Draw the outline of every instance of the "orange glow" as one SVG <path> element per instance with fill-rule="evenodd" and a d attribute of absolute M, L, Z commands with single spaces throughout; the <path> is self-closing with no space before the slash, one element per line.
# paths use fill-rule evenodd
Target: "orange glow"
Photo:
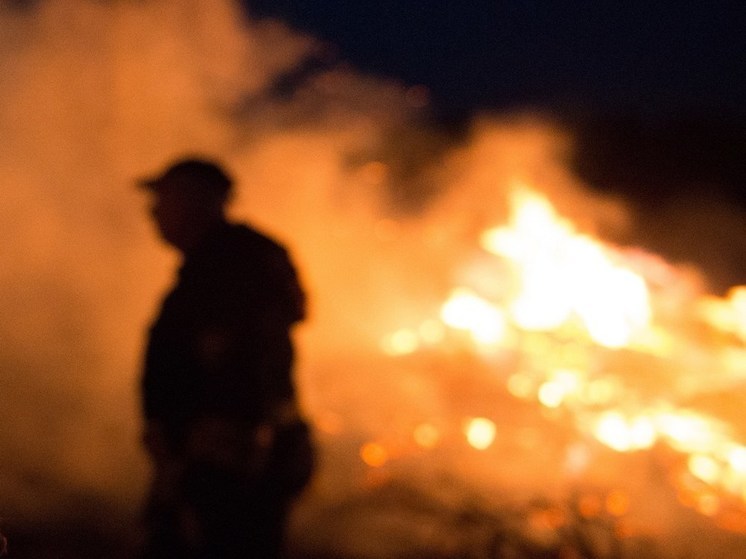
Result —
<path fill-rule="evenodd" d="M 613 449 L 622 452 L 638 450 L 651 447 L 656 441 L 657 435 L 653 422 L 649 417 L 641 416 L 630 420 L 618 411 L 611 410 L 601 415 L 595 427 L 594 434 L 598 440 Z"/>
<path fill-rule="evenodd" d="M 375 442 L 368 442 L 361 447 L 360 452 L 360 457 L 366 465 L 377 468 L 383 466 L 389 459 L 389 454 L 384 446 Z"/>
<path fill-rule="evenodd" d="M 620 491 L 613 491 L 607 495 L 605 502 L 606 511 L 613 516 L 619 517 L 628 513 L 630 505 L 630 500 L 628 495 Z"/>
<path fill-rule="evenodd" d="M 585 518 L 593 518 L 599 516 L 602 509 L 602 504 L 601 500 L 598 496 L 591 494 L 587 494 L 580 497 L 577 503 L 577 510 L 580 515 Z"/>
<path fill-rule="evenodd" d="M 468 443 L 474 448 L 478 450 L 485 450 L 491 446 L 495 440 L 497 432 L 495 423 L 487 418 L 473 418 L 467 421 L 464 430 Z"/>
<path fill-rule="evenodd" d="M 443 341 L 445 334 L 445 329 L 443 323 L 433 319 L 430 319 L 422 323 L 418 329 L 419 336 L 423 343 L 427 345 L 433 345 Z"/>
<path fill-rule="evenodd" d="M 712 493 L 706 493 L 699 496 L 696 509 L 702 514 L 706 516 L 715 516 L 720 511 L 721 501 L 719 497 Z"/>
<path fill-rule="evenodd" d="M 546 199 L 532 192 L 521 185 L 513 191 L 511 199 L 514 213 L 510 226 L 491 229 L 482 235 L 482 246 L 491 253 L 506 258 L 514 265 L 521 286 L 509 306 L 512 319 L 522 328 L 529 330 L 547 330 L 556 329 L 574 317 L 581 321 L 590 337 L 600 345 L 611 348 L 624 346 L 648 326 L 651 316 L 647 287 L 642 277 L 614 262 L 617 256 L 614 252 L 588 237 L 577 233 L 569 222 L 560 218 Z"/>
<path fill-rule="evenodd" d="M 718 479 L 720 479 L 722 473 L 720 465 L 711 456 L 699 454 L 694 454 L 689 457 L 688 464 L 689 470 L 693 475 L 701 480 L 711 484 L 716 483 Z"/>
<path fill-rule="evenodd" d="M 535 383 L 527 374 L 517 373 L 510 376 L 507 382 L 507 389 L 515 398 L 527 399 L 531 398 L 535 391 Z"/>
<path fill-rule="evenodd" d="M 687 453 L 702 453 L 707 454 L 720 452 L 720 450 L 728 445 L 731 436 L 725 426 L 709 417 L 686 410 L 661 413 L 657 418 L 660 431 L 674 448 Z"/>
<path fill-rule="evenodd" d="M 746 475 L 746 447 L 735 445 L 728 452 L 728 462 L 730 467 L 739 474 Z"/>
<path fill-rule="evenodd" d="M 409 144 L 416 121 L 408 110 L 427 104 L 427 91 L 356 75 L 353 69 L 313 63 L 325 47 L 277 22 L 245 23 L 236 2 L 25 2 L 29 10 L 0 9 L 3 70 L 12 87 L 4 87 L 0 113 L 2 137 L 13 139 L 2 153 L 5 243 L 2 253 L 4 415 L 14 424 L 0 435 L 0 448 L 13 451 L 3 475 L 3 517 L 43 507 L 37 491 L 63 487 L 62 506 L 74 495 L 92 495 L 130 507 L 147 470 L 136 444 L 140 423 L 133 388 L 144 331 L 173 270 L 173 256 L 157 244 L 131 180 L 184 150 L 206 150 L 230 165 L 239 186 L 230 217 L 249 221 L 286 242 L 297 260 L 311 299 L 310 319 L 299 328 L 298 389 L 324 452 L 320 490 L 343 488 L 359 467 L 371 485 L 409 471 L 388 466 L 409 453 L 474 483 L 510 480 L 552 496 L 559 485 L 615 481 L 613 465 L 660 460 L 666 470 L 655 483 L 672 483 L 687 507 L 722 520 L 729 509 L 746 510 L 746 427 L 728 405 L 742 386 L 746 369 L 746 286 L 734 287 L 726 297 L 704 296 L 696 278 L 636 247 L 618 247 L 593 236 L 602 231 L 620 239 L 636 238 L 634 224 L 620 204 L 588 192 L 566 168 L 566 135 L 536 121 L 478 122 L 457 142 Z M 311 68 L 288 98 L 271 93 L 298 69 Z M 607 505 L 600 496 L 595 503 L 577 505 L 588 514 L 603 514 Z M 43 483 L 30 485 L 23 464 Z M 722 526 L 745 526 L 734 514 Z M 650 456 L 618 455 L 651 449 Z"/>
<path fill-rule="evenodd" d="M 337 414 L 328 411 L 318 414 L 315 420 L 315 426 L 320 431 L 332 435 L 339 434 L 343 429 L 343 422 L 341 417 Z"/>
<path fill-rule="evenodd" d="M 445 324 L 454 328 L 468 331 L 476 341 L 485 344 L 491 344 L 499 342 L 504 337 L 506 325 L 502 311 L 465 288 L 458 288 L 453 292 L 448 300 L 442 307 L 441 316 Z"/>
<path fill-rule="evenodd" d="M 720 527 L 731 532 L 746 533 L 746 515 L 742 512 L 724 511 L 717 520 Z"/>
<path fill-rule="evenodd" d="M 689 504 L 703 514 L 717 515 L 721 508 L 718 491 L 746 500 L 746 447 L 739 444 L 733 430 L 714 417 L 657 400 L 640 399 L 635 388 L 624 380 L 629 375 L 671 386 L 682 395 L 699 391 L 702 368 L 736 382 L 746 369 L 745 327 L 746 287 L 733 288 L 726 298 L 698 297 L 693 282 L 660 259 L 642 253 L 615 248 L 578 231 L 572 223 L 558 214 L 547 198 L 518 183 L 508 195 L 512 213 L 506 225 L 488 228 L 480 235 L 485 264 L 473 270 L 499 270 L 500 277 L 491 278 L 468 273 L 465 284 L 453 286 L 440 309 L 439 319 L 428 318 L 419 328 L 397 330 L 384 339 L 384 351 L 391 355 L 413 354 L 425 347 L 435 347 L 448 338 L 448 329 L 467 333 L 478 353 L 490 348 L 522 355 L 521 367 L 504 376 L 508 394 L 525 401 L 535 401 L 546 409 L 563 409 L 575 415 L 578 429 L 614 451 L 626 453 L 644 451 L 661 442 L 685 456 L 688 473 L 713 491 L 704 495 L 696 491 Z M 483 451 L 493 445 L 498 427 L 488 418 L 473 418 L 464 422 L 464 433 L 470 446 Z M 577 476 L 590 465 L 588 452 L 568 452 L 565 474 Z M 628 496 L 611 494 L 605 505 L 610 515 L 621 516 L 628 507 Z M 424 427 L 414 435 L 416 443 L 425 449 L 441 444 L 435 433 Z M 694 322 L 711 329 L 708 338 L 687 331 Z"/>
<path fill-rule="evenodd" d="M 394 356 L 399 355 L 404 355 L 412 353 L 418 349 L 420 344 L 417 333 L 408 329 L 401 329 L 386 337 L 382 342 L 382 349 L 386 354 Z"/>
<path fill-rule="evenodd" d="M 547 407 L 554 408 L 558 407 L 568 398 L 577 394 L 581 387 L 580 373 L 576 371 L 566 370 L 558 370 L 553 372 L 548 380 L 539 387 L 538 398 L 540 403 Z"/>
<path fill-rule="evenodd" d="M 724 332 L 732 334 L 738 337 L 742 342 L 746 342 L 746 286 L 739 286 L 731 289 L 725 299 L 721 299 L 714 297 L 707 297 L 700 301 L 699 310 L 702 317 L 716 328 Z"/>
<path fill-rule="evenodd" d="M 438 429 L 433 425 L 429 423 L 422 423 L 416 427 L 413 433 L 413 437 L 416 443 L 421 447 L 429 449 L 430 448 L 434 448 L 440 440 L 441 435 Z"/>
<path fill-rule="evenodd" d="M 624 383 L 626 371 L 604 369 L 603 350 L 623 350 L 631 372 L 649 367 L 654 375 L 661 366 L 682 369 L 680 390 L 696 390 L 696 374 L 687 361 L 705 364 L 724 378 L 738 379 L 746 367 L 746 350 L 743 346 L 746 320 L 746 287 L 733 288 L 726 298 L 702 297 L 698 300 L 692 283 L 658 258 L 614 248 L 577 231 L 572 223 L 558 214 L 547 198 L 517 182 L 509 196 L 512 213 L 506 225 L 486 229 L 479 237 L 487 259 L 496 259 L 502 277 L 489 281 L 486 277 L 467 275 L 471 283 L 453 286 L 440 311 L 439 319 L 428 318 L 417 328 L 401 329 L 384 338 L 383 350 L 390 355 L 414 354 L 425 346 L 433 347 L 447 339 L 448 329 L 467 333 L 478 350 L 497 347 L 529 356 L 523 367 L 505 376 L 505 387 L 512 396 L 551 409 L 565 409 L 577 414 L 578 429 L 614 451 L 627 453 L 646 450 L 661 442 L 687 456 L 687 470 L 692 476 L 713 489 L 746 499 L 746 446 L 739 445 L 732 430 L 711 416 L 657 401 L 643 406 L 636 398 L 634 389 Z M 464 433 L 470 446 L 483 450 L 493 445 L 498 428 L 487 418 L 473 418 L 465 421 Z M 699 320 L 723 335 L 724 346 L 709 348 L 701 344 L 713 338 L 689 338 L 686 320 Z M 414 433 L 416 444 L 431 449 L 441 441 L 431 426 L 422 425 Z M 717 514 L 721 503 L 700 495 L 690 505 L 704 514 Z M 567 473 L 576 475 L 586 468 L 588 457 L 584 454 L 568 458 Z M 606 504 L 609 514 L 620 515 L 626 506 L 623 496 L 611 496 Z M 692 318 L 683 312 L 692 307 Z"/>

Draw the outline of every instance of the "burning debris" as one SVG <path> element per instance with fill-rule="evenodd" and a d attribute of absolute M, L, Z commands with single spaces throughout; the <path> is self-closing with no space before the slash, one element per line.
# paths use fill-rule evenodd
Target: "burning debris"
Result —
<path fill-rule="evenodd" d="M 555 519 L 553 538 L 563 540 L 550 550 L 529 550 L 534 529 L 495 533 L 502 546 L 526 546 L 503 553 L 485 543 L 481 549 L 493 549 L 491 557 L 641 557 L 640 544 L 651 554 L 667 530 L 659 518 L 643 528 L 657 485 L 669 485 L 668 517 L 677 515 L 669 509 L 686 506 L 726 531 L 746 534 L 746 482 L 744 426 L 695 404 L 699 396 L 740 387 L 746 367 L 744 287 L 734 287 L 725 299 L 706 295 L 692 275 L 645 251 L 613 246 L 577 230 L 573 223 L 559 215 L 548 199 L 519 182 L 509 191 L 510 213 L 507 225 L 489 227 L 475 236 L 480 247 L 452 275 L 462 281 L 447 288 L 444 300 L 419 319 L 383 334 L 379 350 L 393 362 L 401 384 L 420 383 L 419 397 L 442 402 L 437 410 L 400 412 L 373 439 L 359 442 L 359 459 L 367 470 L 363 484 L 386 484 L 403 477 L 411 483 L 415 459 L 477 486 L 501 490 L 522 486 L 518 493 L 553 495 L 563 504 L 536 509 L 531 504 L 512 510 L 499 500 L 478 510 L 487 518 L 496 511 L 532 526 L 536 517 Z M 604 527 L 609 538 L 605 552 L 592 551 L 580 532 L 594 523 Z M 339 436 L 342 418 L 330 419 L 321 414 L 318 427 Z M 538 462 L 553 465 L 552 485 L 534 470 Z M 442 486 L 424 483 L 423 500 L 433 499 Z M 468 447 L 483 458 L 468 458 Z"/>
<path fill-rule="evenodd" d="M 327 517 L 338 532 L 334 542 L 314 542 L 319 548 L 307 547 L 298 556 L 319 558 L 358 557 L 419 557 L 431 559 L 535 559 L 539 558 L 616 559 L 627 557 L 650 559 L 657 557 L 653 543 L 644 538 L 632 539 L 624 535 L 625 526 L 622 519 L 626 506 L 626 495 L 618 492 L 589 494 L 561 504 L 541 497 L 520 503 L 503 501 L 499 507 L 482 496 L 471 493 L 452 479 L 440 479 L 441 488 L 437 494 L 426 488 L 394 481 L 367 490 L 337 505 Z M 365 533 L 356 532 L 355 523 L 359 523 L 361 515 L 365 518 Z M 372 531 L 377 539 L 377 545 L 361 543 Z"/>

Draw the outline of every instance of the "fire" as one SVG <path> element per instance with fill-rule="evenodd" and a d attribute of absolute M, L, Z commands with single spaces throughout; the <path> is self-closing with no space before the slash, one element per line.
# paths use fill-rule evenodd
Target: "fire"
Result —
<path fill-rule="evenodd" d="M 416 427 L 413 433 L 413 437 L 418 445 L 424 448 L 434 448 L 439 442 L 441 435 L 437 427 L 429 423 L 422 423 Z"/>
<path fill-rule="evenodd" d="M 686 276 L 661 259 L 638 250 L 614 247 L 577 230 L 570 221 L 560 216 L 547 198 L 518 183 L 509 196 L 511 215 L 506 225 L 487 228 L 479 238 L 482 259 L 500 263 L 485 270 L 500 270 L 501 278 L 484 277 L 452 287 L 437 313 L 416 326 L 399 329 L 384 337 L 380 346 L 387 355 L 399 356 L 457 346 L 504 365 L 496 371 L 509 395 L 545 408 L 568 412 L 580 437 L 621 453 L 641 452 L 663 445 L 684 457 L 676 479 L 683 501 L 707 516 L 725 515 L 723 503 L 737 501 L 746 519 L 746 449 L 731 424 L 691 407 L 676 404 L 708 389 L 714 381 L 724 388 L 743 379 L 746 363 L 746 286 L 733 288 L 726 298 L 699 295 Z M 463 419 L 462 435 L 474 449 L 486 450 L 496 443 L 497 425 L 489 416 Z M 431 449 L 443 443 L 446 438 L 428 422 L 417 426 L 413 437 L 420 449 Z M 610 514 L 622 516 L 629 506 L 628 497 L 616 492 L 606 506 Z M 579 443 L 584 451 L 567 470 L 577 476 L 589 462 L 587 443 Z M 366 456 L 367 464 L 381 462 Z M 728 525 L 746 526 L 746 522 L 732 522 Z"/>
<path fill-rule="evenodd" d="M 713 297 L 708 297 L 700 301 L 699 308 L 702 317 L 714 327 L 724 332 L 732 334 L 739 338 L 742 342 L 746 343 L 746 286 L 739 286 L 731 289 L 726 299 L 720 299 Z"/>
<path fill-rule="evenodd" d="M 452 292 L 451 296 L 441 309 L 441 316 L 444 323 L 453 328 L 464 330 L 469 332 L 477 342 L 484 344 L 491 344 L 499 342 L 505 336 L 506 324 L 506 319 L 503 312 L 484 299 L 467 289 L 463 288 L 457 288 Z"/>
<path fill-rule="evenodd" d="M 647 287 L 642 277 L 617 263 L 618 255 L 587 236 L 578 234 L 569 222 L 558 217 L 554 209 L 546 199 L 520 186 L 512 195 L 513 218 L 510 226 L 491 229 L 482 235 L 481 244 L 487 251 L 510 260 L 519 284 L 509 303 L 510 317 L 520 327 L 527 330 L 554 330 L 574 318 L 578 318 L 593 341 L 603 346 L 613 348 L 627 345 L 635 334 L 649 326 L 651 315 Z"/>
<path fill-rule="evenodd" d="M 374 467 L 382 467 L 389 459 L 389 454 L 385 447 L 381 444 L 376 442 L 368 442 L 361 447 L 360 452 L 361 459 L 369 466 Z"/>
<path fill-rule="evenodd" d="M 653 446 L 657 438 L 655 426 L 650 417 L 642 416 L 631 419 L 625 417 L 620 411 L 612 410 L 602 414 L 595 426 L 593 432 L 596 439 L 617 451 L 624 452 L 649 448 Z"/>
<path fill-rule="evenodd" d="M 497 432 L 496 426 L 494 422 L 487 418 L 481 417 L 473 418 L 467 421 L 464 427 L 464 433 L 469 444 L 476 449 L 480 450 L 484 450 L 490 447 L 495 440 Z"/>

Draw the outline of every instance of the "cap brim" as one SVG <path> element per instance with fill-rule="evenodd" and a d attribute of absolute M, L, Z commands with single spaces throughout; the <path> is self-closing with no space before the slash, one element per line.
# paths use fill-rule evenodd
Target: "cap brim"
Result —
<path fill-rule="evenodd" d="M 135 181 L 136 187 L 142 190 L 154 191 L 158 189 L 162 182 L 161 177 L 144 177 Z"/>

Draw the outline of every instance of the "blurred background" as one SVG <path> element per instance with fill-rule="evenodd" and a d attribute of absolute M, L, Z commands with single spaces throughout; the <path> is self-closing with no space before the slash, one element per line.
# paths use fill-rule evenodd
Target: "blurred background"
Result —
<path fill-rule="evenodd" d="M 128 557 L 138 538 L 137 520 L 149 469 L 139 441 L 138 377 L 145 332 L 179 262 L 160 242 L 147 218 L 147 202 L 132 184 L 184 152 L 209 154 L 224 160 L 240 182 L 232 213 L 277 237 L 291 248 L 311 297 L 311 319 L 299 329 L 298 386 L 322 452 L 319 473 L 296 511 L 289 544 L 296 557 L 416 557 L 736 557 L 746 538 L 746 431 L 741 412 L 746 395 L 746 281 L 745 47 L 737 6 L 725 1 L 687 8 L 631 2 L 549 7 L 536 2 L 451 4 L 361 0 L 357 2 L 186 0 L 0 0 L 0 182 L 2 186 L 0 268 L 0 526 L 11 557 Z"/>

